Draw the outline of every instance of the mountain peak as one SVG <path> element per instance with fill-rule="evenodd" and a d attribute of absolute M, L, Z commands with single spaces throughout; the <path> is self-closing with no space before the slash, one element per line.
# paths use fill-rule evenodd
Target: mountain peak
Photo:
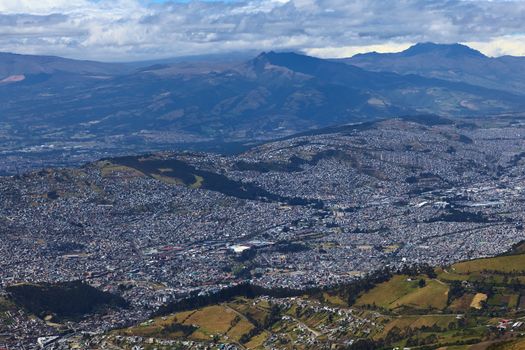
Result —
<path fill-rule="evenodd" d="M 420 55 L 437 53 L 451 58 L 466 57 L 486 57 L 482 53 L 467 46 L 462 44 L 457 43 L 453 44 L 438 44 L 430 42 L 424 43 L 419 43 L 410 47 L 406 50 L 400 53 L 404 56 L 407 57 Z"/>

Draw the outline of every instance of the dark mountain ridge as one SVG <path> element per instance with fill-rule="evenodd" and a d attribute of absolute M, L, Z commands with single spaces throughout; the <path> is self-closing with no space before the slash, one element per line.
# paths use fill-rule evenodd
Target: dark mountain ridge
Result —
<path fill-rule="evenodd" d="M 465 45 L 459 44 L 458 43 L 452 44 L 439 44 L 429 42 L 425 43 L 419 43 L 400 53 L 405 57 L 409 57 L 414 56 L 425 54 L 439 54 L 451 58 L 477 57 L 478 58 L 488 58 L 486 56 L 477 50 L 471 48 Z"/>
<path fill-rule="evenodd" d="M 106 63 L 93 61 L 69 59 L 55 56 L 39 56 L 15 54 L 11 53 L 0 52 L 0 80 L 13 75 L 27 75 L 50 74 L 64 72 L 72 74 L 94 74 L 109 75 L 122 74 L 129 71 L 124 65 L 116 63 Z"/>
<path fill-rule="evenodd" d="M 495 57 L 489 57 L 467 46 L 459 44 L 449 44 L 419 43 L 404 51 L 396 53 L 386 53 L 382 54 L 377 52 L 361 54 L 340 61 L 369 70 L 394 72 L 400 74 L 414 74 L 426 77 L 435 78 L 451 81 L 467 83 L 473 85 L 508 91 L 517 94 L 523 94 L 525 86 L 525 58 L 509 56 Z"/>
<path fill-rule="evenodd" d="M 110 75 L 96 74 L 99 66 L 91 62 L 80 62 L 78 67 L 71 67 L 74 61 L 55 58 L 35 58 L 41 65 L 28 65 L 21 80 L 16 77 L 0 85 L 0 122 L 5 133 L 3 157 L 18 157 L 39 152 L 38 160 L 48 150 L 72 152 L 80 153 L 83 161 L 114 155 L 136 153 L 193 145 L 191 149 L 199 149 L 199 143 L 209 148 L 210 143 L 253 143 L 326 127 L 405 115 L 434 114 L 445 116 L 481 116 L 519 113 L 525 109 L 525 101 L 520 93 L 482 83 L 484 76 L 476 76 L 472 83 L 467 79 L 439 79 L 431 74 L 427 76 L 404 72 L 368 70 L 345 61 L 326 60 L 295 53 L 267 52 L 240 64 L 231 63 L 214 65 L 207 61 L 197 65 L 185 63 L 150 65 L 120 74 L 116 69 Z M 435 65 L 436 69 L 451 62 L 459 65 L 465 56 L 470 60 L 491 60 L 463 46 L 444 47 L 427 44 L 412 48 L 403 60 L 417 60 Z M 436 55 L 453 56 L 442 60 L 428 59 Z M 48 153 L 52 160 L 57 155 Z M 372 57 L 384 57 L 375 53 Z"/>

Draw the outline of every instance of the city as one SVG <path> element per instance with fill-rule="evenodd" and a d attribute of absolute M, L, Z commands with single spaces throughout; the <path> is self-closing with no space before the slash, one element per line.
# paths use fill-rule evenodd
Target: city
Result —
<path fill-rule="evenodd" d="M 135 164 L 127 158 L 106 159 L 73 169 L 49 169 L 0 179 L 2 203 L 1 285 L 81 280 L 98 289 L 122 295 L 131 305 L 126 309 L 115 309 L 61 325 L 75 332 L 104 332 L 148 319 L 152 311 L 166 304 L 197 293 L 209 294 L 244 281 L 267 288 L 307 289 L 316 286 L 338 286 L 387 266 L 393 268 L 410 265 L 444 266 L 453 262 L 501 254 L 523 239 L 523 141 L 525 126 L 516 125 L 516 119 L 494 118 L 475 123 L 458 120 L 439 119 L 440 123 L 429 124 L 424 117 L 420 120 L 393 119 L 364 125 L 344 126 L 335 130 L 268 143 L 235 156 L 200 153 L 159 153 L 136 158 Z M 7 345 L 22 339 L 27 346 L 42 336 L 54 335 L 50 323 L 19 316 L 8 328 Z M 186 168 L 204 176 L 180 174 L 174 178 L 173 164 L 187 164 Z M 221 183 L 208 174 L 220 175 Z M 305 203 L 291 204 L 299 197 Z M 232 184 L 240 184 L 239 189 L 231 190 Z"/>

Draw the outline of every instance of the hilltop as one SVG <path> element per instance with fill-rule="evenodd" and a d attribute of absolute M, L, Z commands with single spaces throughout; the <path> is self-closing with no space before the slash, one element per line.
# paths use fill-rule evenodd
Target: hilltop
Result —
<path fill-rule="evenodd" d="M 388 53 L 384 54 L 376 53 L 359 54 L 341 61 L 368 70 L 393 72 L 404 75 L 413 74 L 430 78 L 444 79 L 450 81 L 467 83 L 473 85 L 507 91 L 522 95 L 525 87 L 525 58 L 505 56 L 501 57 L 488 57 L 476 50 L 462 44 L 447 44 L 421 43 L 413 46 L 404 51 L 397 53 Z"/>

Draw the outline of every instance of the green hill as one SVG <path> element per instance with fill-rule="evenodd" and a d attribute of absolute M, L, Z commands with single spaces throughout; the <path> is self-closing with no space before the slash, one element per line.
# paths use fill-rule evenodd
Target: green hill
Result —
<path fill-rule="evenodd" d="M 173 341 L 189 341 L 206 344 L 212 349 L 220 349 L 222 344 L 229 343 L 245 349 L 277 348 L 282 349 L 317 349 L 321 348 L 348 349 L 388 349 L 397 348 L 454 350 L 471 349 L 511 350 L 524 348 L 525 340 L 519 338 L 525 335 L 525 286 L 520 281 L 525 278 L 525 255 L 521 246 L 511 253 L 502 256 L 457 263 L 451 266 L 431 268 L 426 266 L 404 268 L 398 274 L 382 271 L 354 283 L 327 290 L 311 290 L 300 296 L 287 296 L 283 291 L 273 297 L 257 295 L 252 298 L 230 295 L 225 299 L 210 297 L 208 306 L 201 297 L 197 307 L 192 309 L 187 301 L 188 308 L 169 314 L 161 314 L 139 325 L 113 332 L 108 339 L 121 344 L 138 336 L 151 341 L 154 345 L 166 339 Z"/>

